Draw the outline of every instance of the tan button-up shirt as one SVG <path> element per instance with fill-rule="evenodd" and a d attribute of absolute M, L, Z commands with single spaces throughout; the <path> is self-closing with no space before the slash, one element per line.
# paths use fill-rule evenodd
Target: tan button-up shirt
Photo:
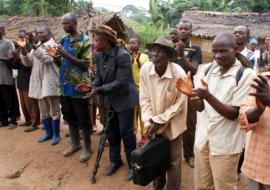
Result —
<path fill-rule="evenodd" d="M 157 133 L 162 134 L 171 140 L 176 138 L 185 131 L 186 127 L 187 101 L 187 96 L 183 94 L 176 89 L 176 80 L 178 77 L 185 78 L 187 77 L 183 69 L 178 65 L 174 63 L 169 63 L 166 71 L 162 77 L 159 77 L 155 70 L 153 63 L 150 62 L 143 65 L 140 71 L 140 104 L 142 112 L 142 119 L 145 124 L 145 128 L 150 127 L 150 120 L 152 119 L 155 123 L 164 124 L 164 126 L 159 129 Z"/>
<path fill-rule="evenodd" d="M 244 144 L 244 133 L 240 131 L 238 120 L 231 121 L 218 113 L 206 100 L 204 103 L 205 107 L 199 120 L 197 126 L 195 140 L 195 146 L 200 149 L 208 142 L 211 155 L 225 155 L 238 153 L 242 152 Z M 248 68 L 244 70 L 243 74 L 237 86 L 236 77 L 238 71 L 242 64 L 237 60 L 231 68 L 222 76 L 220 72 L 220 68 L 215 61 L 214 64 L 211 68 L 206 76 L 204 76 L 204 72 L 210 65 L 206 65 L 201 69 L 201 73 L 199 74 L 199 78 L 201 78 L 208 84 L 208 88 L 211 94 L 212 94 L 220 101 L 225 104 L 238 107 L 245 102 L 247 96 L 250 91 L 250 84 L 252 83 L 252 79 L 255 77 L 255 73 L 252 69 Z M 199 86 L 200 84 L 195 85 Z"/>

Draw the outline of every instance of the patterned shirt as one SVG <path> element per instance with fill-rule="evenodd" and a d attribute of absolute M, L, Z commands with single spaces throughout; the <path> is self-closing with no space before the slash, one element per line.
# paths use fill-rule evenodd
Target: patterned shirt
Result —
<path fill-rule="evenodd" d="M 245 155 L 245 159 L 242 168 L 243 173 L 248 177 L 256 181 L 266 185 L 270 185 L 270 122 L 269 118 L 270 114 L 270 108 L 266 106 L 266 108 L 258 123 L 255 124 L 255 128 L 252 131 L 250 139 L 248 148 Z M 242 105 L 240 112 L 241 114 L 245 114 L 245 111 L 249 109 L 250 107 L 254 107 L 256 103 L 254 98 L 249 96 L 248 101 L 248 105 Z M 268 79 L 268 83 L 270 84 L 270 79 Z"/>
<path fill-rule="evenodd" d="M 63 57 L 62 62 L 60 69 L 60 94 L 63 96 L 70 96 L 74 98 L 80 98 L 84 96 L 85 94 L 81 92 L 76 91 L 75 87 L 79 84 L 82 83 L 90 83 L 90 78 L 88 70 L 83 70 L 78 67 L 72 62 L 68 59 Z M 71 40 L 70 36 L 69 34 L 63 37 L 60 41 L 60 43 L 68 54 L 77 58 L 83 61 L 86 67 L 88 67 L 91 59 L 91 46 L 90 41 L 88 36 L 82 33 L 76 38 Z"/>

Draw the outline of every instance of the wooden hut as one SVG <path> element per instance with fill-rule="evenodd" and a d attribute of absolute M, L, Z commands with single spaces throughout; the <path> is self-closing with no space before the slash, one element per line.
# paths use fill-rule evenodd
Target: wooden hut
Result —
<path fill-rule="evenodd" d="M 184 12 L 182 17 L 191 21 L 193 25 L 193 31 L 192 42 L 198 45 L 202 48 L 203 54 L 203 62 L 206 63 L 212 60 L 212 54 L 211 50 L 212 42 L 214 38 L 218 33 L 223 32 L 233 32 L 234 28 L 238 26 L 243 25 L 248 26 L 251 32 L 251 36 L 257 38 L 260 44 L 263 44 L 266 37 L 270 36 L 270 13 L 231 13 L 215 12 L 193 11 L 187 11 L 189 12 Z"/>
<path fill-rule="evenodd" d="M 20 29 L 24 29 L 27 31 L 34 31 L 38 25 L 47 25 L 51 29 L 54 36 L 58 40 L 65 33 L 62 28 L 61 21 L 61 17 L 29 17 L 17 16 L 13 17 L 9 16 L 5 16 L 0 18 L 6 25 L 6 34 L 8 38 L 13 39 L 16 37 L 17 33 Z M 123 39 L 124 41 L 128 40 L 129 35 L 134 33 L 132 29 L 128 28 L 124 23 L 121 18 L 117 13 L 113 12 L 112 13 L 95 15 L 93 19 L 93 25 L 100 24 L 106 24 L 113 28 L 117 33 L 119 38 Z M 83 32 L 88 32 L 89 20 L 87 13 L 78 14 L 78 29 Z"/>

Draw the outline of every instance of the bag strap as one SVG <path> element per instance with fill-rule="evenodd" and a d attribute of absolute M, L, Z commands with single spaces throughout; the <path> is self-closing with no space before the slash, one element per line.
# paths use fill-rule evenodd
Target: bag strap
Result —
<path fill-rule="evenodd" d="M 206 69 L 204 72 L 205 77 L 209 72 L 212 67 L 213 67 L 214 63 L 211 63 Z"/>
<path fill-rule="evenodd" d="M 239 82 L 241 79 L 245 70 L 246 69 L 248 68 L 242 65 L 238 70 L 236 76 L 235 81 L 236 79 L 236 86 L 238 86 Z"/>
<path fill-rule="evenodd" d="M 238 86 L 239 82 L 241 79 L 246 68 L 247 70 L 248 67 L 242 65 L 238 70 L 236 76 L 235 80 L 236 82 L 236 86 Z M 204 72 L 205 76 L 209 73 L 210 69 L 212 68 L 214 64 L 213 63 L 209 65 Z"/>

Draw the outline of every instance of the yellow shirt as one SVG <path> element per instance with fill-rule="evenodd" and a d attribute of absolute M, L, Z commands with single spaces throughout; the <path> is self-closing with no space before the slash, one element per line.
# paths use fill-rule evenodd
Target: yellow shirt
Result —
<path fill-rule="evenodd" d="M 137 62 L 135 58 L 132 64 L 132 69 L 133 75 L 137 88 L 139 88 L 139 84 L 140 70 L 139 64 Z M 149 58 L 148 55 L 141 53 L 140 56 L 139 61 L 141 65 L 141 66 L 145 63 L 149 62 Z"/>

